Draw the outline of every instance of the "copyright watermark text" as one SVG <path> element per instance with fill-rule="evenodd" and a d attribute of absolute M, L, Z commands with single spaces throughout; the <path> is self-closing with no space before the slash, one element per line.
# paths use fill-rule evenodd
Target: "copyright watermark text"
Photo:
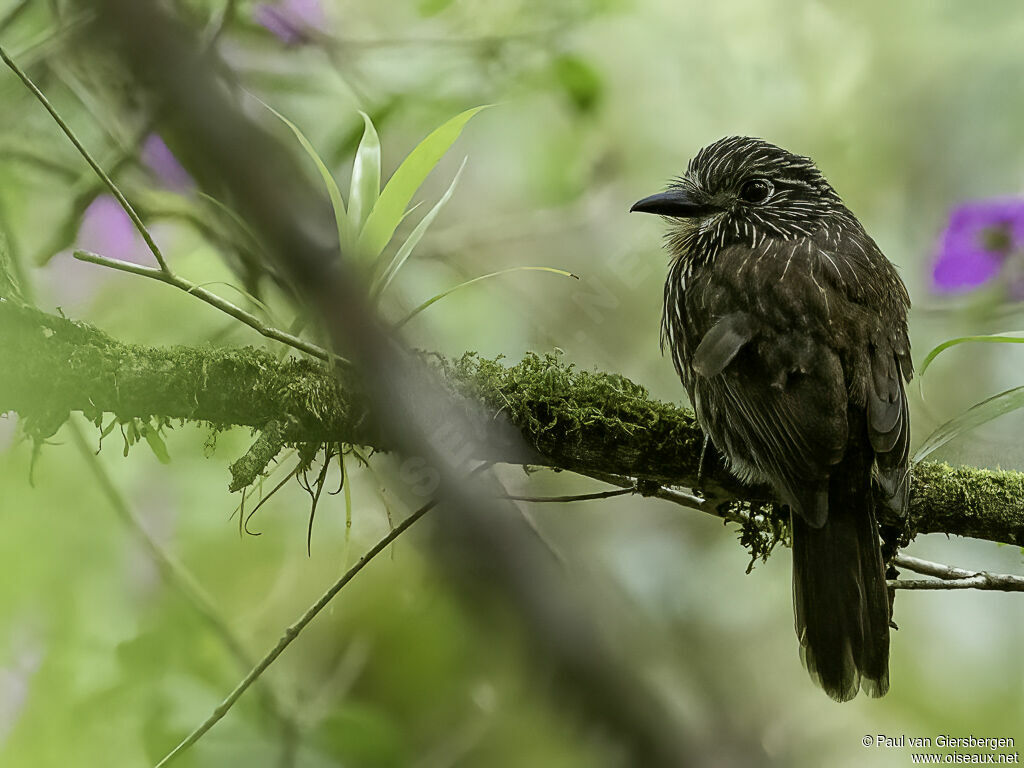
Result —
<path fill-rule="evenodd" d="M 906 734 L 895 735 L 885 734 L 867 734 L 860 741 L 865 748 L 881 749 L 948 750 L 944 752 L 915 752 L 910 755 L 912 764 L 1020 764 L 1020 754 L 1016 751 L 1014 737 L 1002 737 L 953 736 L 948 734 L 940 734 L 933 736 L 914 736 Z"/>

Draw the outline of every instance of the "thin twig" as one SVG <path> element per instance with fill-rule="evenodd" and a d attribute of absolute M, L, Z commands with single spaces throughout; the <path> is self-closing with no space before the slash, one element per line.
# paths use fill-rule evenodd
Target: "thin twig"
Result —
<path fill-rule="evenodd" d="M 894 559 L 897 566 L 918 573 L 934 577 L 938 580 L 898 580 L 888 581 L 891 587 L 901 589 L 936 590 L 943 589 L 971 589 L 1005 591 L 1024 591 L 1024 576 L 967 570 L 920 559 L 902 553 Z"/>
<path fill-rule="evenodd" d="M 323 348 L 285 331 L 267 325 L 255 316 L 223 298 L 188 280 L 174 273 L 121 260 L 106 257 L 84 250 L 76 250 L 73 255 L 78 260 L 145 277 L 173 286 L 201 300 L 245 324 L 265 337 L 272 339 L 304 352 L 321 360 L 328 361 L 332 356 Z M 349 362 L 335 355 L 333 359 Z"/>
<path fill-rule="evenodd" d="M 888 584 L 892 589 L 915 590 L 937 590 L 970 589 L 997 591 L 1024 591 L 1024 576 L 968 570 L 924 560 L 901 553 L 895 560 L 896 565 L 914 572 L 936 577 L 936 580 L 888 580 Z M 647 494 L 742 525 L 751 522 L 750 512 L 729 506 L 718 506 L 689 493 L 659 485 Z M 621 491 L 607 492 L 585 495 L 578 497 L 553 497 L 549 498 L 509 497 L 530 501 L 582 500 L 640 492 L 636 480 L 624 476 L 602 475 L 597 479 L 623 487 Z M 753 522 L 758 522 L 758 515 L 753 515 Z"/>
<path fill-rule="evenodd" d="M 636 488 L 622 488 L 617 490 L 583 494 L 545 497 L 511 494 L 505 494 L 500 497 L 508 500 L 519 501 L 534 503 L 562 503 L 603 499 L 637 493 Z"/>
<path fill-rule="evenodd" d="M 396 539 L 435 506 L 436 502 L 431 500 L 415 511 L 384 537 L 351 568 L 315 603 L 294 623 L 288 627 L 273 649 L 267 653 L 204 722 L 200 725 L 158 763 L 156 768 L 164 768 L 199 739 L 227 714 L 234 704 L 306 627 L 355 576 L 375 557 L 383 551 Z"/>
<path fill-rule="evenodd" d="M 183 565 L 161 547 L 128 504 L 89 444 L 78 423 L 73 421 L 68 426 L 73 440 L 109 504 L 128 529 L 132 531 L 145 548 L 167 584 L 178 591 L 186 602 L 210 627 L 242 668 L 250 668 L 254 663 L 241 641 L 219 614 L 212 600 Z M 283 749 L 282 764 L 291 765 L 296 746 L 297 726 L 271 687 L 265 686 L 261 691 L 261 702 L 270 715 L 278 722 L 282 732 Z"/>
<path fill-rule="evenodd" d="M 22 81 L 44 107 L 125 211 L 140 234 L 155 258 L 162 272 L 171 274 L 163 255 L 148 229 L 117 186 L 95 160 L 42 92 L 22 69 L 10 58 L 5 50 L 0 45 L 0 57 L 4 62 Z"/>
<path fill-rule="evenodd" d="M 663 499 L 684 507 L 698 511 L 733 522 L 742 523 L 748 520 L 749 515 L 729 509 L 721 509 L 710 500 L 678 489 L 637 479 L 629 476 L 595 472 L 582 473 L 597 480 L 618 486 L 624 491 Z"/>

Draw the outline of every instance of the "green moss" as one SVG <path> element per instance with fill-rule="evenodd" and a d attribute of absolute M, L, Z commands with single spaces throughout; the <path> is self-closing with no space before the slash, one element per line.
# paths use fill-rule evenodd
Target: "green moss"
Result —
<path fill-rule="evenodd" d="M 297 446 L 304 457 L 324 445 L 347 443 L 390 449 L 370 412 L 360 381 L 347 368 L 336 375 L 323 363 L 301 359 L 278 360 L 262 349 L 200 346 L 160 348 L 121 344 L 95 328 L 0 300 L 0 411 L 17 410 L 37 444 L 53 433 L 73 410 L 83 412 L 98 425 L 106 412 L 120 420 L 165 426 L 175 419 L 204 423 L 215 432 L 238 424 L 264 431 L 272 421 L 279 426 L 272 439 L 257 440 L 248 467 L 233 480 L 233 486 L 261 473 L 278 443 Z M 491 454 L 479 458 L 555 467 L 593 476 L 629 476 L 643 483 L 698 487 L 722 506 L 766 502 L 766 491 L 740 486 L 711 455 L 698 479 L 703 436 L 690 411 L 652 399 L 644 388 L 617 374 L 581 371 L 557 353 L 529 354 L 512 366 L 469 353 L 456 360 L 424 354 L 452 392 L 481 405 L 483 426 L 490 427 L 504 419 L 514 427 L 498 439 L 479 441 Z M 908 534 L 942 532 L 1024 545 L 1024 474 L 924 463 L 914 470 Z M 763 504 L 760 518 L 742 527 L 741 539 L 755 557 L 765 557 L 785 533 L 785 522 L 771 505 Z"/>

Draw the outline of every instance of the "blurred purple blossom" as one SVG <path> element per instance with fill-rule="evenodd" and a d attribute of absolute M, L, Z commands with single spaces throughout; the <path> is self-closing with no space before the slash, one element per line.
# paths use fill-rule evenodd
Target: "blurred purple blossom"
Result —
<path fill-rule="evenodd" d="M 264 27 L 287 45 L 298 45 L 309 42 L 313 33 L 323 26 L 325 18 L 321 0 L 278 0 L 278 2 L 258 4 L 254 11 L 254 18 L 257 23 Z"/>
<path fill-rule="evenodd" d="M 112 195 L 102 195 L 95 198 L 84 212 L 76 241 L 76 247 L 94 252 L 112 258 L 140 263 L 144 252 L 141 238 L 129 216 Z"/>
<path fill-rule="evenodd" d="M 938 292 L 953 292 L 975 288 L 1003 274 L 1009 282 L 1009 289 L 1014 298 L 1024 299 L 1024 203 L 1024 199 L 998 198 L 965 203 L 954 209 L 940 243 L 933 270 L 933 285 Z"/>
<path fill-rule="evenodd" d="M 111 195 L 100 195 L 93 200 L 83 213 L 73 248 L 94 252 L 107 257 L 137 263 L 146 263 L 148 251 L 126 212 Z M 52 300 L 56 305 L 77 310 L 91 302 L 101 287 L 112 279 L 114 273 L 107 269 L 75 260 L 69 250 L 57 254 L 47 263 L 46 273 Z"/>
<path fill-rule="evenodd" d="M 193 179 L 179 162 L 162 138 L 157 133 L 152 133 L 146 139 L 142 147 L 141 153 L 142 161 L 158 178 L 166 188 L 179 192 L 187 192 L 195 186 Z"/>

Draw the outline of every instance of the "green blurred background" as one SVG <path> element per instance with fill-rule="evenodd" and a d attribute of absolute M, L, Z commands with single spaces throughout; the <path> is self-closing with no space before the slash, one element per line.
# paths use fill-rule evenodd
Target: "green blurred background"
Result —
<path fill-rule="evenodd" d="M 660 189 L 700 147 L 726 134 L 757 135 L 813 158 L 902 273 L 915 303 L 910 327 L 917 360 L 946 337 L 1018 329 L 1023 312 L 991 288 L 956 296 L 935 294 L 929 268 L 950 208 L 967 199 L 1024 194 L 1024 14 L 1018 2 L 673 2 L 669 0 L 440 0 L 323 3 L 322 21 L 309 22 L 308 3 L 274 3 L 301 34 L 287 41 L 263 24 L 259 4 L 239 1 L 218 45 L 247 88 L 297 122 L 345 186 L 366 110 L 381 133 L 385 176 L 428 131 L 458 111 L 488 102 L 419 195 L 430 203 L 445 190 L 464 156 L 470 158 L 458 189 L 394 285 L 383 311 L 395 319 L 433 294 L 476 275 L 520 265 L 551 265 L 578 274 L 579 282 L 540 272 L 515 273 L 467 288 L 434 305 L 405 328 L 411 344 L 448 354 L 521 355 L 558 349 L 578 366 L 622 373 L 664 399 L 683 403 L 685 395 L 657 346 L 664 258 L 658 221 L 626 215 L 631 202 Z M 811 684 L 799 661 L 792 625 L 788 552 L 744 574 L 748 556 L 721 522 L 650 499 L 628 498 L 529 510 L 577 576 L 598 583 L 630 616 L 623 648 L 687 721 L 713 738 L 756 743 L 777 766 L 908 765 L 911 749 L 864 749 L 864 734 L 1024 736 L 1024 598 L 967 591 L 898 594 L 890 695 L 836 706 Z M 0 423 L 0 766 L 151 765 L 221 700 L 244 670 L 155 566 L 147 551 L 121 522 L 66 425 L 34 458 L 11 416 Z M 620 764 L 611 743 L 551 698 L 512 622 L 472 615 L 433 567 L 425 529 L 408 535 L 353 583 L 272 668 L 269 681 L 300 730 L 299 766 L 596 766 Z M 191 572 L 250 655 L 257 656 L 354 560 L 404 514 L 384 458 L 351 470 L 354 527 L 347 545 L 343 496 L 329 497 L 318 510 L 310 557 L 305 553 L 308 496 L 291 482 L 251 523 L 262 536 L 239 536 L 226 468 L 252 441 L 247 429 L 217 435 L 186 424 L 166 436 L 172 462 L 164 467 L 143 444 L 124 457 L 116 429 L 96 459 L 153 536 Z M 124 247 L 124 257 L 146 260 L 142 244 L 112 224 L 84 221 L 98 191 L 83 162 L 14 75 L 0 72 L 0 223 L 39 306 L 95 324 L 121 340 L 152 344 L 262 344 L 262 338 L 171 288 L 73 261 L 72 246 Z M 0 42 L 27 68 L 75 130 L 144 210 L 175 270 L 195 281 L 236 281 L 196 222 L 198 198 L 137 159 L 134 144 L 141 122 L 124 73 L 76 37 L 82 5 L 2 0 Z M 982 345 L 947 352 L 912 391 L 915 439 L 988 395 L 1024 382 L 1019 348 Z M 194 766 L 277 766 L 280 726 L 251 692 L 181 763 Z M 1019 413 L 962 437 L 939 455 L 957 464 L 1024 469 Z M 1024 561 L 1018 548 L 931 535 L 914 541 L 910 554 L 968 568 L 1021 573 Z M 552 494 L 601 489 L 579 477 L 501 468 L 511 493 Z M 183 3 L 198 26 L 216 19 L 223 3 Z"/>

